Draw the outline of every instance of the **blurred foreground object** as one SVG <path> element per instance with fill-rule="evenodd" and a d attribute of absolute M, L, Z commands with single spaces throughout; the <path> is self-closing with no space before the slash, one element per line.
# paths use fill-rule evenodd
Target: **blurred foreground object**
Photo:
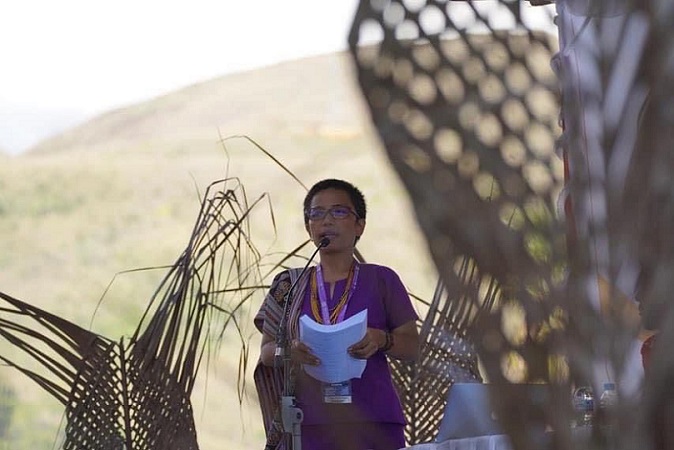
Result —
<path fill-rule="evenodd" d="M 674 117 L 671 113 L 674 67 L 666 62 L 673 46 L 674 12 L 670 2 L 559 1 L 552 7 L 533 7 L 522 2 L 484 0 L 460 2 L 362 1 L 348 39 L 360 86 L 389 159 L 405 185 L 442 281 L 453 292 L 448 301 L 456 310 L 471 311 L 478 316 L 465 331 L 467 340 L 476 348 L 488 380 L 502 387 L 492 396 L 515 449 L 535 449 L 535 438 L 527 432 L 529 413 L 535 410 L 533 400 L 509 395 L 508 384 L 545 383 L 551 400 L 541 413 L 554 430 L 551 443 L 556 449 L 587 448 L 674 448 L 663 432 L 674 428 L 673 399 L 674 356 L 654 348 L 654 366 L 641 391 L 643 372 L 638 365 L 639 325 L 632 297 L 638 266 L 653 265 L 662 272 L 648 294 L 655 296 L 674 292 L 673 193 L 671 146 Z M 598 410 L 589 434 L 571 435 L 573 389 L 582 385 L 601 393 L 604 382 L 616 384 L 616 407 Z M 674 321 L 667 297 L 661 340 L 674 339 Z M 490 308 L 482 308 L 486 286 L 494 286 L 496 294 Z M 469 260 L 474 277 L 469 280 L 459 275 L 460 262 Z M 648 92 L 651 99 L 647 119 L 639 119 Z M 443 412 L 428 403 L 426 415 L 436 417 Z"/>

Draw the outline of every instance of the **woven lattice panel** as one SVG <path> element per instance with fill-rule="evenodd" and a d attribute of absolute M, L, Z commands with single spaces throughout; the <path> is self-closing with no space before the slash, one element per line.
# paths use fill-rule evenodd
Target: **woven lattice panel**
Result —
<path fill-rule="evenodd" d="M 435 331 L 453 332 L 454 343 L 466 338 L 479 351 L 489 380 L 506 391 L 511 383 L 548 382 L 552 395 L 569 391 L 559 348 L 559 330 L 565 318 L 554 298 L 562 278 L 566 251 L 563 225 L 557 218 L 557 199 L 564 180 L 562 159 L 557 156 L 555 143 L 560 133 L 557 79 L 549 64 L 557 49 L 556 35 L 533 30 L 520 2 L 361 1 L 349 41 L 360 85 L 388 155 L 408 191 L 448 295 L 442 305 L 436 305 L 425 325 L 427 348 L 417 370 L 413 395 L 423 395 L 432 389 L 445 396 L 453 377 L 453 344 L 439 351 L 433 347 L 443 339 L 429 336 Z M 441 416 L 443 403 L 428 399 L 423 420 L 411 418 L 416 429 L 407 433 L 413 442 L 429 439 Z M 528 412 L 536 410 L 541 423 L 556 421 L 552 409 L 541 414 L 533 399 L 518 399 L 503 394 L 502 411 L 522 410 L 522 417 L 535 417 Z M 493 24 L 505 17 L 510 26 L 498 30 Z M 514 444 L 527 449 L 526 435 L 519 440 L 515 435 Z M 549 12 L 541 18 L 553 23 Z"/>
<path fill-rule="evenodd" d="M 40 370 L 24 368 L 25 360 L 9 359 L 0 354 L 0 359 L 22 371 L 63 404 L 66 410 L 65 439 L 60 448 L 74 450 L 199 450 L 190 397 L 201 361 L 209 357 L 210 339 L 224 332 L 228 322 L 237 319 L 233 314 L 250 296 L 250 290 L 241 288 L 247 283 L 260 286 L 257 269 L 259 255 L 245 235 L 248 212 L 264 195 L 250 206 L 237 183 L 231 190 L 227 181 L 213 183 L 205 194 L 189 243 L 160 284 L 133 336 L 112 341 L 1 292 L 0 335 L 40 366 Z"/>
<path fill-rule="evenodd" d="M 116 344 L 112 343 L 99 353 L 90 355 L 84 359 L 80 372 L 73 382 L 66 409 L 66 424 L 64 449 L 115 448 L 122 449 L 126 442 L 122 433 L 123 427 L 123 421 L 120 415 L 124 404 L 122 394 L 126 389 L 123 377 L 120 376 L 123 372 L 119 356 L 119 348 Z"/>
<path fill-rule="evenodd" d="M 131 372 L 128 382 L 135 387 L 130 394 L 130 401 L 132 405 L 143 405 L 132 409 L 131 433 L 134 438 L 134 448 L 148 450 L 163 448 L 190 449 L 198 450 L 196 430 L 190 398 L 173 374 L 160 365 L 154 368 L 149 368 L 139 372 Z"/>
<path fill-rule="evenodd" d="M 669 1 L 559 1 L 555 8 L 534 7 L 526 2 L 500 1 L 368 0 L 359 4 L 349 41 L 360 86 L 390 161 L 407 189 L 444 285 L 460 288 L 447 302 L 480 311 L 479 294 L 496 285 L 496 302 L 467 325 L 467 338 L 473 341 L 493 390 L 491 396 L 503 427 L 518 450 L 540 448 L 535 430 L 555 429 L 548 437 L 554 448 L 672 448 L 671 380 L 674 357 L 663 347 L 654 350 L 655 365 L 647 372 L 642 393 L 626 378 L 639 325 L 629 296 L 640 267 L 649 273 L 641 292 L 649 310 L 656 311 L 658 342 L 674 336 L 674 317 L 670 309 L 673 267 L 671 153 L 672 52 L 674 12 Z M 597 409 L 591 433 L 571 433 L 571 387 L 588 384 L 599 394 L 600 379 L 618 381 L 618 403 Z M 514 388 L 516 383 L 542 383 L 547 396 L 544 402 Z M 469 281 L 458 275 L 462 261 L 472 261 L 477 275 Z M 565 47 L 557 54 L 554 14 Z M 544 21 L 551 34 L 537 31 Z M 561 115 L 564 134 L 556 123 Z M 560 194 L 566 174 L 565 196 Z M 557 203 L 564 202 L 566 217 Z"/>
<path fill-rule="evenodd" d="M 66 410 L 66 422 L 64 449 L 121 449 L 130 448 L 141 450 L 164 449 L 198 449 L 193 414 L 189 397 L 170 372 L 158 362 L 155 368 L 139 371 L 139 365 L 126 355 L 122 358 L 119 345 L 110 345 L 108 353 L 98 358 L 89 358 L 74 383 Z"/>
<path fill-rule="evenodd" d="M 496 300 L 498 292 L 495 284 L 482 293 L 483 297 L 474 299 L 470 302 L 457 302 L 451 300 L 467 295 L 460 287 L 471 284 L 471 278 L 476 276 L 475 266 L 468 260 L 464 260 L 459 271 L 462 283 L 446 287 L 439 282 L 425 315 L 420 323 L 421 355 L 417 362 L 411 363 L 390 359 L 394 381 L 398 388 L 407 422 L 406 437 L 408 443 L 419 443 L 433 441 L 436 437 L 449 391 L 455 382 L 482 382 L 482 377 L 479 371 L 477 357 L 474 347 L 467 335 L 471 325 L 480 314 L 487 314 Z"/>

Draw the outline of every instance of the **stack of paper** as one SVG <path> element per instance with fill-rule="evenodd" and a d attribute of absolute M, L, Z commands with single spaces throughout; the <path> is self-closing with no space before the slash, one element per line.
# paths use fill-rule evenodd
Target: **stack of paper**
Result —
<path fill-rule="evenodd" d="M 300 338 L 322 362 L 318 366 L 304 365 L 305 372 L 316 379 L 328 383 L 335 383 L 355 378 L 360 378 L 366 366 L 366 360 L 354 358 L 348 354 L 347 348 L 358 342 L 365 336 L 367 329 L 367 309 L 357 314 L 337 324 L 331 325 L 325 325 L 317 323 L 307 315 L 303 315 L 299 320 L 300 330 Z"/>

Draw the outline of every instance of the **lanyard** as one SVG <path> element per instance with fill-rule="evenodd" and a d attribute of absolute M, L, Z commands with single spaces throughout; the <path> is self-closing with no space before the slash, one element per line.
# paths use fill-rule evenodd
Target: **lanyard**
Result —
<path fill-rule="evenodd" d="M 327 299 L 328 297 L 325 288 L 321 265 L 319 264 L 316 269 L 316 275 L 318 287 L 318 293 L 321 309 L 321 314 L 324 324 L 331 324 L 330 313 L 327 303 Z M 355 267 L 354 268 L 353 278 L 350 286 L 345 286 L 345 290 L 349 290 L 345 302 L 340 311 L 335 323 L 340 323 L 344 318 L 348 304 L 355 290 L 357 283 L 359 271 L 360 268 L 358 263 L 354 262 Z"/>

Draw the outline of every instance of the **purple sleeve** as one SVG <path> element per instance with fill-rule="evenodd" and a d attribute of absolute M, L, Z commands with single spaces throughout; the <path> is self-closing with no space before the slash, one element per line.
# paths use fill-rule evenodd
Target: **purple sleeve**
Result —
<path fill-rule="evenodd" d="M 392 330 L 407 323 L 418 319 L 418 316 L 412 304 L 406 289 L 399 277 L 392 269 L 384 266 L 378 266 L 380 285 L 384 295 L 384 304 L 387 326 Z"/>

